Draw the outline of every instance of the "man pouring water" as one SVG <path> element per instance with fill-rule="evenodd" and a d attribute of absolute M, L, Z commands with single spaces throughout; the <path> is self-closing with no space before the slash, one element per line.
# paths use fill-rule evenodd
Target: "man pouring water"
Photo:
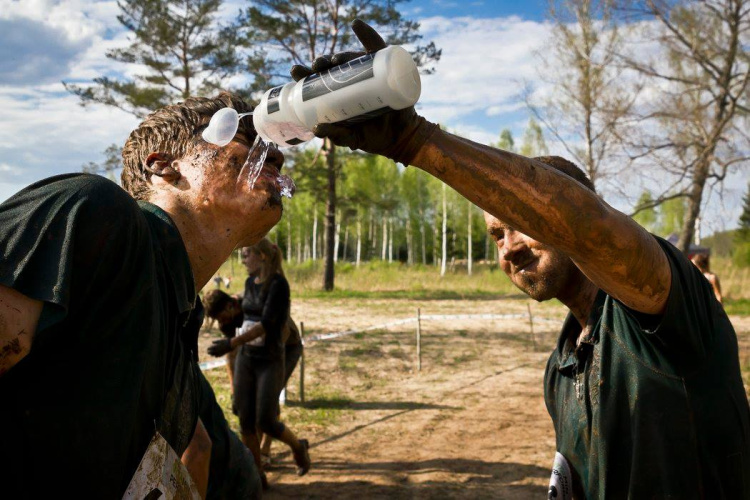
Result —
<path fill-rule="evenodd" d="M 557 446 L 551 492 L 571 498 L 750 498 L 750 411 L 740 375 L 736 334 L 704 277 L 675 247 L 651 234 L 597 196 L 590 182 L 579 168 L 560 157 L 527 158 L 449 134 L 408 107 L 359 122 L 320 123 L 312 129 L 316 136 L 330 138 L 335 144 L 385 156 L 403 164 L 418 167 L 446 183 L 484 210 L 488 230 L 499 248 L 499 264 L 514 284 L 537 301 L 558 298 L 570 311 L 545 372 L 545 401 L 555 428 Z M 295 65 L 290 72 L 296 81 L 387 47 L 380 36 L 366 24 L 356 20 L 352 27 L 365 48 L 365 53 L 343 53 L 316 59 L 310 68 Z"/>

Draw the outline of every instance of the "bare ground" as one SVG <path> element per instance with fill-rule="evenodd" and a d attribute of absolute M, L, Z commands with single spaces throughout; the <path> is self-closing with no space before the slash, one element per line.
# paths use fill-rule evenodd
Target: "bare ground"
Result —
<path fill-rule="evenodd" d="M 299 368 L 288 385 L 288 403 L 282 411 L 285 422 L 300 436 L 310 440 L 313 468 L 307 476 L 296 477 L 289 453 L 281 443 L 274 443 L 274 466 L 269 472 L 271 487 L 264 498 L 418 498 L 467 498 L 544 499 L 555 448 L 554 432 L 543 402 L 543 372 L 565 311 L 561 306 L 533 304 L 534 338 L 527 320 L 463 320 L 423 321 L 422 326 L 422 371 L 417 370 L 414 324 L 310 343 L 306 345 L 305 403 L 300 403 Z M 294 301 L 293 318 L 304 323 L 306 336 L 367 327 L 415 316 L 417 306 L 423 314 L 503 314 L 527 311 L 528 300 L 427 301 L 346 299 L 338 301 L 307 299 Z M 210 370 L 209 377 L 225 410 L 229 405 L 229 387 L 224 369 Z M 750 318 L 732 318 L 741 340 L 741 356 L 747 364 L 750 347 Z M 208 331 L 201 336 L 202 352 L 216 333 Z M 226 412 L 232 426 L 237 427 L 236 417 Z M 542 317 L 557 321 L 541 322 Z"/>

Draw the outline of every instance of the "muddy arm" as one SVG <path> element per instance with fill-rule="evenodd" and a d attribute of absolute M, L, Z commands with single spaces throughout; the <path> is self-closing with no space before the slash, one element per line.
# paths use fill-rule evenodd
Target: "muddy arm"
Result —
<path fill-rule="evenodd" d="M 198 420 L 194 434 L 187 448 L 183 454 L 181 460 L 187 469 L 191 476 L 201 497 L 206 498 L 208 483 L 209 471 L 212 443 L 210 438 L 201 420 Z"/>
<path fill-rule="evenodd" d="M 11 288 L 0 285 L 0 377 L 29 353 L 34 335 L 42 309 L 43 303 L 28 297 Z"/>
<path fill-rule="evenodd" d="M 540 162 L 518 155 L 479 144 L 437 129 L 411 163 L 445 182 L 476 205 L 525 234 L 567 253 L 581 270 L 598 286 L 634 310 L 650 314 L 662 313 L 670 290 L 671 271 L 667 259 L 658 243 L 649 233 L 630 218 L 611 207 L 599 197 L 571 178 Z"/>

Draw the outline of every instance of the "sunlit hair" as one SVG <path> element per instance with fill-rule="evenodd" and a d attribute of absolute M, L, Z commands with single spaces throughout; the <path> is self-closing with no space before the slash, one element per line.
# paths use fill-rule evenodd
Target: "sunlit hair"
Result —
<path fill-rule="evenodd" d="M 573 163 L 559 156 L 542 156 L 533 158 L 534 160 L 539 161 L 563 173 L 584 185 L 585 187 L 594 192 L 596 192 L 594 185 L 583 170 Z"/>
<path fill-rule="evenodd" d="M 254 245 L 246 248 L 257 255 L 263 255 L 265 258 L 261 267 L 260 274 L 257 280 L 267 286 L 270 281 L 269 279 L 275 274 L 285 275 L 282 268 L 283 255 L 281 249 L 266 238 L 264 238 Z"/>
<path fill-rule="evenodd" d="M 130 135 L 122 151 L 123 167 L 121 178 L 123 187 L 136 199 L 147 200 L 150 195 L 149 181 L 153 172 L 146 166 L 146 159 L 150 153 L 163 153 L 174 159 L 184 158 L 197 146 L 206 144 L 199 135 L 208 123 L 215 112 L 225 107 L 235 108 L 239 113 L 251 111 L 252 107 L 241 99 L 227 92 L 222 92 L 213 99 L 198 97 L 188 98 L 184 102 L 162 108 L 149 115 L 145 119 Z M 237 133 L 246 135 L 251 145 L 256 135 L 250 119 L 242 119 Z"/>
<path fill-rule="evenodd" d="M 697 254 L 692 257 L 692 261 L 701 271 L 706 272 L 710 272 L 710 260 L 708 255 L 704 254 Z"/>
<path fill-rule="evenodd" d="M 232 297 L 226 293 L 218 289 L 214 289 L 205 293 L 205 294 L 202 300 L 206 314 L 213 319 L 217 319 L 219 315 L 226 307 L 232 301 Z"/>

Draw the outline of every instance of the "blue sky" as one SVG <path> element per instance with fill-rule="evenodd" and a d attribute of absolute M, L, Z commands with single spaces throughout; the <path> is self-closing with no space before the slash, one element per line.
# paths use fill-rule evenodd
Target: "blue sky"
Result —
<path fill-rule="evenodd" d="M 547 2 L 543 0 L 519 0 L 515 1 L 501 0 L 414 0 L 404 4 L 404 10 L 417 18 L 434 16 L 457 17 L 492 18 L 518 16 L 525 19 L 541 21 L 545 16 Z"/>
<path fill-rule="evenodd" d="M 61 81 L 88 81 L 100 75 L 134 70 L 123 66 L 116 67 L 105 56 L 105 50 L 124 45 L 127 36 L 116 19 L 118 9 L 115 0 L 0 0 L 0 99 L 4 112 L 0 125 L 0 202 L 28 184 L 52 175 L 78 171 L 89 161 L 101 161 L 104 148 L 113 143 L 121 144 L 138 122 L 134 117 L 119 110 L 102 106 L 79 107 L 77 99 L 63 89 Z M 502 128 L 510 128 L 518 141 L 530 116 L 520 97 L 523 86 L 533 85 L 543 92 L 555 91 L 539 80 L 540 64 L 536 53 L 547 48 L 550 26 L 545 22 L 546 0 L 510 1 L 469 0 L 415 0 L 401 5 L 406 16 L 420 21 L 425 40 L 433 40 L 444 51 L 436 73 L 423 78 L 423 93 L 417 108 L 429 119 L 441 123 L 452 131 L 482 143 L 496 142 Z M 748 177 L 746 169 L 731 178 L 721 196 L 714 193 L 704 225 L 704 234 L 735 226 Z M 224 15 L 232 18 L 244 0 L 225 0 Z M 631 210 L 627 200 L 606 198 L 623 211 Z M 564 154 L 563 148 L 547 137 L 552 154 Z"/>

